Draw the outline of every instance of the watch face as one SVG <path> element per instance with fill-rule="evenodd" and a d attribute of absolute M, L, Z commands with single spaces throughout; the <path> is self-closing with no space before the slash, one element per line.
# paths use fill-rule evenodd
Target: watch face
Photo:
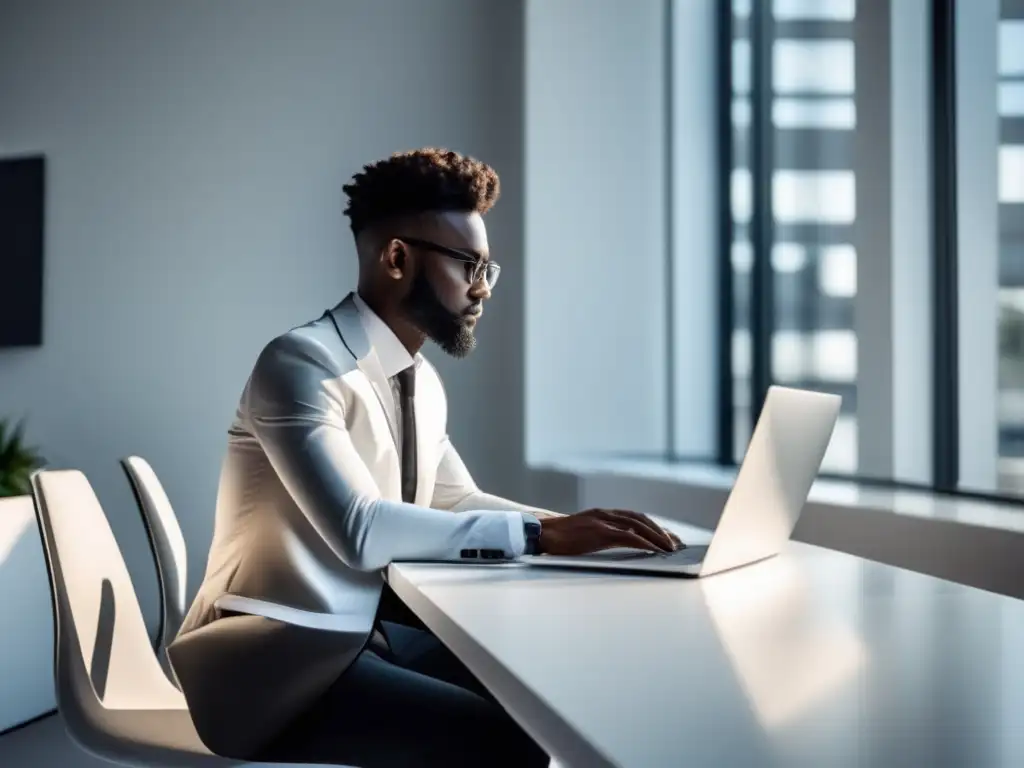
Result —
<path fill-rule="evenodd" d="M 541 524 L 538 519 L 530 517 L 524 517 L 524 532 L 526 540 L 526 545 L 525 554 L 537 554 L 539 538 L 541 533 Z"/>

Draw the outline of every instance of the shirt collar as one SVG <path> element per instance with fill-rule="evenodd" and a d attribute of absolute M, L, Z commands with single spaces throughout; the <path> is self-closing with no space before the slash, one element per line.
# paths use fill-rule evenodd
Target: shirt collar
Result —
<path fill-rule="evenodd" d="M 385 376 L 388 380 L 401 371 L 411 366 L 419 367 L 423 357 L 418 353 L 413 357 L 386 323 L 370 308 L 356 292 L 353 298 L 370 343 L 376 352 Z"/>

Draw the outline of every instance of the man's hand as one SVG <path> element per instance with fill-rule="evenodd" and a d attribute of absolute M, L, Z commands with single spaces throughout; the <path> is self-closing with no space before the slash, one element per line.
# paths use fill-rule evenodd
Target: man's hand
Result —
<path fill-rule="evenodd" d="M 618 547 L 631 548 L 657 552 L 672 552 L 685 546 L 677 537 L 663 529 L 643 514 L 625 510 L 591 509 L 574 515 L 543 519 L 539 544 L 540 554 L 563 555 L 580 555 Z"/>

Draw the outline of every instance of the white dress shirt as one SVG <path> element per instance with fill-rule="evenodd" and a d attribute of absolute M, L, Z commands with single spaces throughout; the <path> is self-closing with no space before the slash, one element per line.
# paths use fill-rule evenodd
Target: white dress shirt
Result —
<path fill-rule="evenodd" d="M 422 354 L 411 355 L 402 343 L 381 318 L 369 307 L 357 292 L 353 298 L 370 341 L 377 353 L 384 375 L 388 380 L 391 388 L 394 407 L 393 415 L 396 433 L 396 447 L 401 455 L 403 440 L 400 386 L 396 375 L 411 366 L 415 366 L 417 374 L 423 361 Z"/>

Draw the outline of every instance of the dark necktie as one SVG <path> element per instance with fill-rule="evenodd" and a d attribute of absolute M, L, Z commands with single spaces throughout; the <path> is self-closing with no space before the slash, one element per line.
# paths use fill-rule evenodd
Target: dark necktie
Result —
<path fill-rule="evenodd" d="M 415 388 L 415 367 L 412 366 L 396 374 L 399 386 L 402 429 L 401 462 L 401 472 L 402 500 L 407 503 L 414 503 L 417 485 L 417 465 L 416 428 L 414 404 Z"/>

